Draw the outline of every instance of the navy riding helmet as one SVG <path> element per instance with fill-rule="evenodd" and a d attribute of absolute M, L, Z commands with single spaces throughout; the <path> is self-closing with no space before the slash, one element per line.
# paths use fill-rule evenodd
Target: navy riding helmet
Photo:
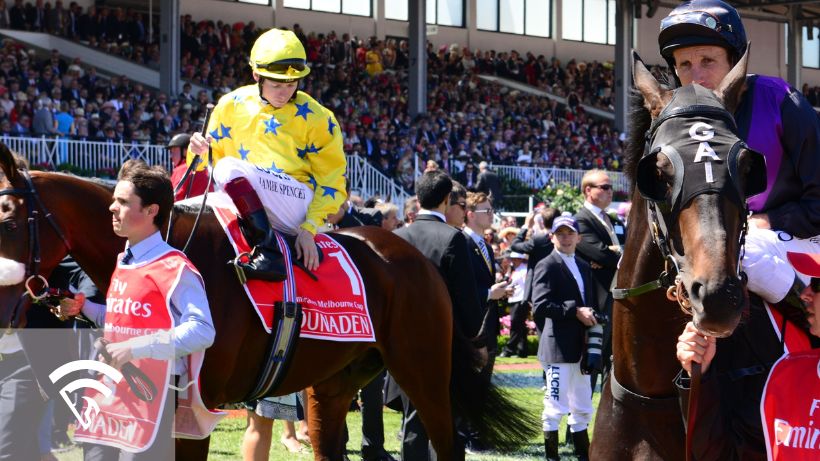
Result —
<path fill-rule="evenodd" d="M 700 45 L 716 45 L 728 49 L 731 63 L 736 63 L 745 52 L 747 47 L 747 41 L 744 27 L 738 13 L 734 7 L 720 0 L 691 0 L 685 2 L 674 9 L 661 21 L 660 32 L 658 39 L 661 54 L 666 60 L 670 67 L 674 69 L 673 51 L 678 48 Z"/>

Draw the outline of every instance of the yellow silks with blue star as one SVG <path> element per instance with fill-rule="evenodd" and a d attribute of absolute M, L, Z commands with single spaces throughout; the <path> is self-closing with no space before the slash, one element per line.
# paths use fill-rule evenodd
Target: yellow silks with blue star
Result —
<path fill-rule="evenodd" d="M 282 172 L 307 185 L 315 192 L 308 209 L 305 223 L 300 226 L 314 234 L 325 222 L 328 215 L 335 214 L 346 199 L 345 176 L 346 164 L 341 131 L 333 113 L 304 92 L 297 91 L 295 98 L 277 110 L 259 97 L 258 85 L 248 85 L 240 88 L 222 97 L 214 109 L 206 132 L 213 138 L 211 142 L 214 164 L 224 157 L 238 157 L 255 165 L 278 172 Z M 193 154 L 188 150 L 188 162 L 192 162 Z"/>

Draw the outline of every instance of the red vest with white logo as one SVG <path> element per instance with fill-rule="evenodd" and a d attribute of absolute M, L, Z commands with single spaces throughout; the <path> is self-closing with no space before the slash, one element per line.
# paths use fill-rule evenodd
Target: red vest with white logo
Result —
<path fill-rule="evenodd" d="M 769 460 L 813 460 L 820 459 L 820 430 L 815 434 L 814 414 L 815 410 L 811 408 L 815 398 L 820 398 L 820 379 L 818 365 L 819 351 L 811 350 L 809 336 L 791 322 L 785 320 L 778 310 L 774 309 L 767 303 L 766 308 L 773 328 L 783 343 L 785 355 L 775 363 L 770 372 L 760 404 L 760 410 Z"/>
<path fill-rule="evenodd" d="M 816 460 L 820 459 L 820 349 L 785 354 L 773 367 L 767 381 L 761 406 L 761 414 L 767 445 L 768 460 L 786 461 Z"/>
<path fill-rule="evenodd" d="M 199 274 L 185 255 L 176 250 L 172 250 L 148 262 L 130 266 L 118 266 L 113 274 L 107 295 L 104 337 L 112 343 L 125 341 L 132 338 L 170 330 L 175 326 L 170 310 L 169 299 L 178 282 L 184 267 L 189 267 L 194 273 Z M 157 388 L 157 393 L 150 402 L 137 399 L 124 378 L 118 384 L 104 377 L 99 378 L 105 385 L 113 390 L 113 394 L 108 397 L 89 389 L 84 397 L 94 399 L 101 409 L 86 427 L 79 426 L 74 436 L 76 440 L 111 446 L 130 452 L 139 453 L 150 447 L 156 436 L 168 391 L 168 385 L 173 361 L 145 358 L 132 360 L 133 364 L 148 376 Z"/>

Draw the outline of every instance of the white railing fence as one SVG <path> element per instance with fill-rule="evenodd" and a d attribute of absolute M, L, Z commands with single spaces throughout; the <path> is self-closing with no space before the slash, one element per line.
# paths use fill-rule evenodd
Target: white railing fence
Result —
<path fill-rule="evenodd" d="M 388 200 L 398 206 L 400 216 L 403 216 L 404 203 L 411 195 L 406 192 L 396 181 L 386 176 L 372 165 L 364 158 L 354 154 L 347 156 L 347 177 L 350 184 L 350 189 L 365 198 L 375 195 L 379 195 L 384 200 Z"/>
<path fill-rule="evenodd" d="M 139 158 L 151 165 L 160 164 L 170 169 L 170 159 L 167 151 L 164 146 L 157 145 L 115 142 L 70 140 L 71 139 L 18 137 L 3 135 L 0 140 L 11 149 L 27 159 L 33 168 L 55 168 L 65 164 L 73 167 L 72 171 L 80 170 L 87 174 L 97 176 L 115 175 L 122 164 L 129 159 Z"/>
<path fill-rule="evenodd" d="M 587 172 L 585 170 L 554 168 L 525 167 L 515 166 L 492 165 L 489 167 L 494 170 L 502 177 L 516 180 L 526 185 L 534 190 L 540 190 L 551 181 L 556 184 L 565 183 L 569 184 L 575 187 L 580 187 L 582 177 Z M 613 185 L 613 190 L 626 193 L 629 193 L 629 182 L 626 176 L 621 172 L 608 171 L 607 173 Z"/>

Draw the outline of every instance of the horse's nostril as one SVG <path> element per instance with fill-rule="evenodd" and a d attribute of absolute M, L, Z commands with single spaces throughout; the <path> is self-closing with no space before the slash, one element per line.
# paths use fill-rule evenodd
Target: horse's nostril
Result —
<path fill-rule="evenodd" d="M 694 298 L 695 299 L 699 299 L 699 300 L 703 298 L 703 294 L 704 286 L 702 283 L 695 281 L 694 283 L 693 281 L 691 288 L 690 297 Z"/>

